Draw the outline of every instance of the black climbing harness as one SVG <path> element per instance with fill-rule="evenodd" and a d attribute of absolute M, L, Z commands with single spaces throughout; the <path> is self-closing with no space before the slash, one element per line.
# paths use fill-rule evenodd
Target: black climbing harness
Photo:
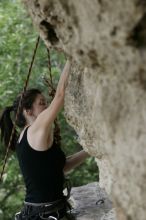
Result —
<path fill-rule="evenodd" d="M 65 217 L 68 220 L 74 219 L 73 218 L 73 216 L 71 216 L 71 205 L 69 204 L 68 200 L 70 196 L 71 186 L 70 182 L 67 178 L 65 181 L 65 186 L 67 190 L 67 195 L 65 196 L 61 199 L 50 203 L 42 203 L 38 204 L 36 203 L 32 203 L 24 202 L 24 206 L 21 211 L 21 212 L 16 213 L 15 218 L 15 220 L 42 220 L 40 219 L 49 220 L 60 220 Z M 70 213 L 67 213 L 68 210 Z"/>

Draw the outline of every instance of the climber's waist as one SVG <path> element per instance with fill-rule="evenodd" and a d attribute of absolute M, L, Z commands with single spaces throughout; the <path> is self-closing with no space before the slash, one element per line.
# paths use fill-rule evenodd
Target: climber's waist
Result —
<path fill-rule="evenodd" d="M 65 199 L 61 199 L 50 203 L 32 203 L 24 202 L 24 206 L 26 210 L 30 210 L 31 208 L 32 212 L 32 215 L 36 214 L 35 215 L 39 213 L 39 214 L 43 214 L 47 215 L 47 214 L 51 215 L 55 213 L 59 215 L 60 217 L 60 215 L 64 215 L 66 211 L 66 201 Z"/>

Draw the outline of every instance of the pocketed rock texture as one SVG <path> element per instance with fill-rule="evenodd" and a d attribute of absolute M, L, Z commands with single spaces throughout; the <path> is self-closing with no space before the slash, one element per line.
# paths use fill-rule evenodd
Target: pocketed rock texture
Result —
<path fill-rule="evenodd" d="M 65 106 L 66 116 L 69 122 L 74 128 L 79 136 L 79 140 L 86 151 L 96 158 L 100 171 L 100 185 L 105 188 L 108 193 L 111 197 L 117 210 L 117 220 L 146 220 L 146 210 L 146 117 L 146 67 L 145 63 L 146 57 L 146 0 L 52 0 L 23 0 L 31 16 L 34 23 L 47 47 L 62 48 L 66 54 L 73 57 L 74 61 L 66 95 Z"/>

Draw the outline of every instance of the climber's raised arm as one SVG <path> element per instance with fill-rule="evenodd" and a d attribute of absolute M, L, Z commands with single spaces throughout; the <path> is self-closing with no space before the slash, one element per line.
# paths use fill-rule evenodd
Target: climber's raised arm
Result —
<path fill-rule="evenodd" d="M 63 106 L 64 102 L 65 90 L 67 85 L 68 77 L 70 70 L 71 65 L 71 61 L 68 60 L 66 63 L 62 73 L 59 81 L 54 99 L 48 107 L 47 108 L 45 98 L 42 94 L 38 96 L 35 103 L 34 104 L 34 110 L 32 110 L 32 113 L 30 119 L 29 116 L 29 112 L 26 111 L 28 110 L 24 110 L 24 116 L 26 112 L 26 118 L 28 118 L 28 125 L 32 125 L 28 128 L 28 134 L 27 132 L 28 137 L 28 141 L 31 146 L 33 146 L 34 149 L 39 150 L 45 150 L 51 147 L 53 142 L 53 130 L 52 125 L 59 112 Z M 31 109 L 30 112 L 31 114 Z"/>
<path fill-rule="evenodd" d="M 49 106 L 44 111 L 40 113 L 33 124 L 33 129 L 48 129 L 51 125 L 57 116 L 58 113 L 63 106 L 64 102 L 65 91 L 67 84 L 68 76 L 70 71 L 71 61 L 67 60 L 67 61 L 64 68 L 59 80 L 58 85 L 57 87 L 55 96 L 53 100 Z"/>
<path fill-rule="evenodd" d="M 63 171 L 65 172 L 63 173 L 66 173 L 70 171 L 84 162 L 86 158 L 88 158 L 90 155 L 86 152 L 83 150 L 81 151 L 80 151 L 76 153 L 75 154 L 68 157 L 67 157 L 65 166 Z"/>

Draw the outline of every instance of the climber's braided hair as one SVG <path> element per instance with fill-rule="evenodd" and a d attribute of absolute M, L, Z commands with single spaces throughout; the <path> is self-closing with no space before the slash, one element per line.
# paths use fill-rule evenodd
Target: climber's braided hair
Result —
<path fill-rule="evenodd" d="M 22 94 L 19 94 L 13 103 L 13 105 L 5 108 L 0 118 L 1 139 L 1 140 L 6 146 L 8 145 L 11 134 L 13 128 L 13 124 L 11 112 L 13 112 L 13 114 L 14 118 L 15 118 L 17 111 L 18 106 L 20 101 L 21 95 Z M 21 105 L 19 113 L 17 117 L 16 125 L 20 128 L 23 128 L 26 124 L 26 120 L 23 114 L 23 109 L 27 109 L 25 110 L 31 109 L 34 102 L 38 94 L 41 94 L 41 91 L 37 89 L 29 89 L 27 90 L 26 90 L 23 96 L 23 98 L 21 102 Z M 11 150 L 15 150 L 15 148 L 18 136 L 17 130 L 15 128 L 15 130 L 11 144 L 10 148 Z"/>

